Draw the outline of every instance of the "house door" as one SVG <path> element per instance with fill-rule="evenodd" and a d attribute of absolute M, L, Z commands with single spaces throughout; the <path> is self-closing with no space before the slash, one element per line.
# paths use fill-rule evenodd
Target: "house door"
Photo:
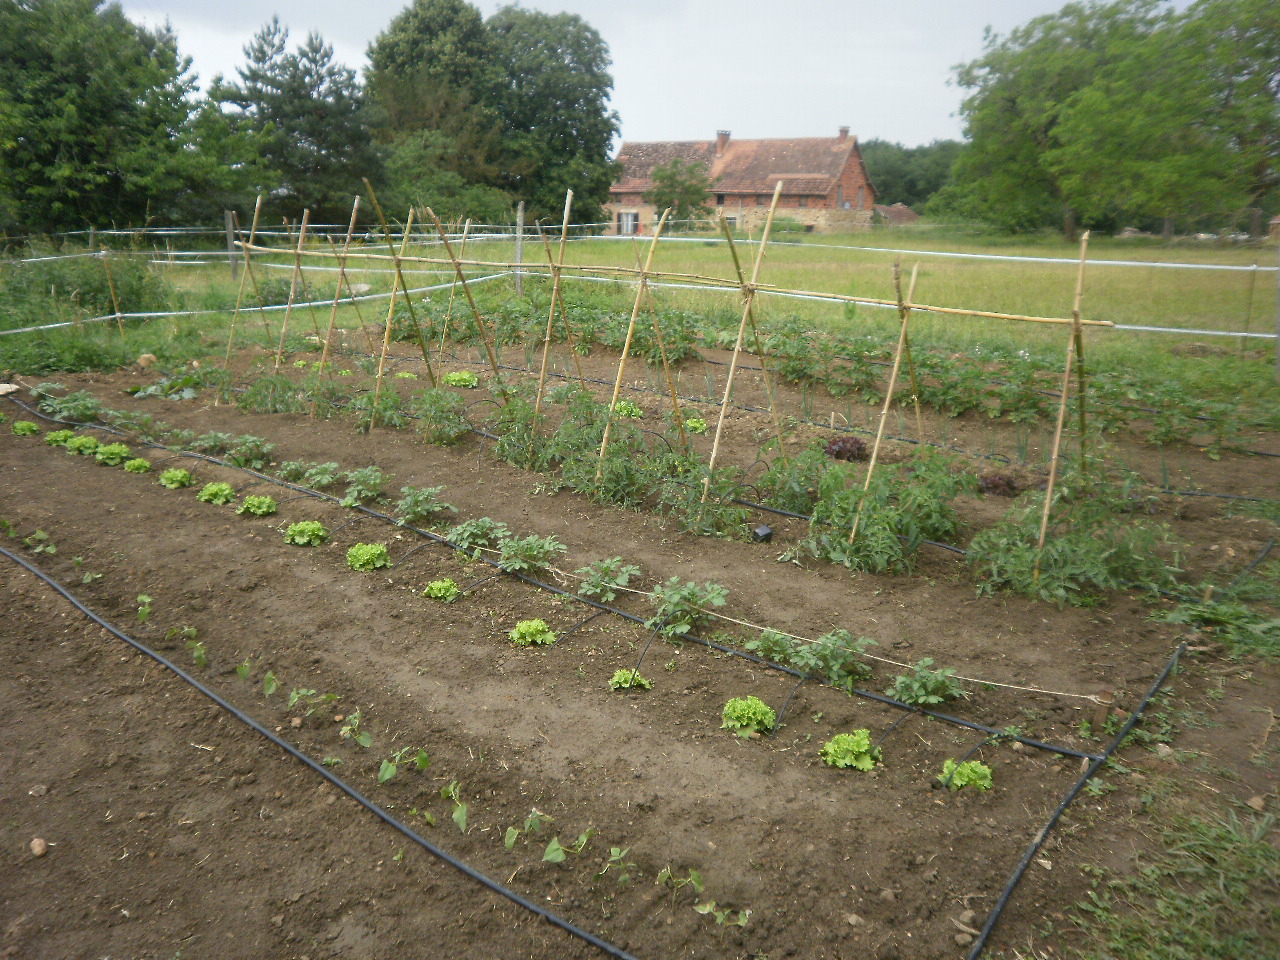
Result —
<path fill-rule="evenodd" d="M 617 215 L 617 233 L 620 235 L 634 235 L 638 233 L 639 219 L 639 214 L 636 212 L 619 212 Z"/>

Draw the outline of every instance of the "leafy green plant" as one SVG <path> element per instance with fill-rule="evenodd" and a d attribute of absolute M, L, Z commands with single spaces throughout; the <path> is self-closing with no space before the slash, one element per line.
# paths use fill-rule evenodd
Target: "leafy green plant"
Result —
<path fill-rule="evenodd" d="M 460 397 L 446 390 L 435 389 L 422 391 L 414 395 L 407 404 L 407 410 L 415 419 L 416 428 L 429 443 L 444 445 L 456 444 L 471 431 L 471 425 L 465 414 L 465 407 Z"/>
<path fill-rule="evenodd" d="M 567 548 L 553 536 L 543 536 L 532 535 L 524 538 L 512 537 L 504 537 L 498 542 L 499 556 L 497 561 L 500 568 L 507 572 L 531 576 L 538 576 L 544 574 L 557 558 L 565 553 Z"/>
<path fill-rule="evenodd" d="M 525 819 L 521 828 L 513 827 L 508 827 L 504 836 L 504 846 L 509 850 L 513 849 L 516 843 L 522 836 L 526 836 L 531 833 L 539 833 L 544 825 L 553 821 L 553 818 L 533 808 Z"/>
<path fill-rule="evenodd" d="M 33 553 L 40 554 L 42 553 L 52 555 L 57 553 L 56 545 L 45 531 L 38 529 L 23 540 L 24 545 L 28 547 Z"/>
<path fill-rule="evenodd" d="M 670 887 L 673 901 L 680 890 L 686 886 L 691 886 L 695 893 L 700 895 L 704 892 L 705 886 L 702 876 L 699 871 L 691 868 L 684 877 L 677 876 L 669 864 L 658 873 L 656 880 L 656 885 Z"/>
<path fill-rule="evenodd" d="M 346 493 L 340 503 L 343 507 L 353 507 L 366 502 L 376 501 L 381 497 L 385 479 L 381 468 L 375 465 L 346 472 L 344 478 L 348 485 Z"/>
<path fill-rule="evenodd" d="M 509 636 L 513 644 L 520 647 L 552 645 L 556 642 L 557 636 L 542 619 L 531 619 L 518 622 L 514 628 L 509 631 Z"/>
<path fill-rule="evenodd" d="M 191 486 L 193 481 L 191 475 L 187 470 L 180 468 L 172 468 L 162 471 L 158 479 L 159 483 L 169 489 L 178 489 Z"/>
<path fill-rule="evenodd" d="M 1199 602 L 1183 601 L 1170 610 L 1154 614 L 1150 619 L 1163 622 L 1188 625 L 1218 639 L 1237 654 L 1254 653 L 1273 659 L 1280 658 L 1280 618 L 1271 617 L 1238 600 L 1229 598 Z"/>
<path fill-rule="evenodd" d="M 51 431 L 45 435 L 45 443 L 52 446 L 64 446 L 72 438 L 76 435 L 74 430 L 65 429 Z"/>
<path fill-rule="evenodd" d="M 68 393 L 61 397 L 54 397 L 51 391 L 66 389 L 61 384 L 46 382 L 39 384 L 31 391 L 31 395 L 38 400 L 38 405 L 41 410 L 59 420 L 81 423 L 91 422 L 98 417 L 101 407 L 100 401 L 90 393 L 84 390 Z"/>
<path fill-rule="evenodd" d="M 304 485 L 312 489 L 321 490 L 333 485 L 337 482 L 339 473 L 339 465 L 334 461 L 307 465 L 300 479 Z"/>
<path fill-rule="evenodd" d="M 937 779 L 952 791 L 957 791 L 967 786 L 974 786 L 982 790 L 992 789 L 993 784 L 991 768 L 978 761 L 967 761 L 957 764 L 955 760 L 948 758 L 944 763 L 942 770 Z"/>
<path fill-rule="evenodd" d="M 852 767 L 866 772 L 874 769 L 881 756 L 880 748 L 871 746 L 870 731 L 864 728 L 855 730 L 851 733 L 842 733 L 836 735 L 822 745 L 819 754 L 825 764 L 839 769 Z"/>
<path fill-rule="evenodd" d="M 468 805 L 460 799 L 460 789 L 458 781 L 454 780 L 441 790 L 441 798 L 453 801 L 453 807 L 451 818 L 461 833 L 465 834 L 467 829 Z"/>
<path fill-rule="evenodd" d="M 462 594 L 456 582 L 451 577 L 430 582 L 424 592 L 424 597 L 447 603 L 455 601 Z"/>
<path fill-rule="evenodd" d="M 373 741 L 372 734 L 363 728 L 363 718 L 361 710 L 357 709 L 346 716 L 345 722 L 339 731 L 341 737 L 352 741 L 361 747 L 366 749 L 372 745 Z"/>
<path fill-rule="evenodd" d="M 318 710 L 325 708 L 341 699 L 338 694 L 331 693 L 319 694 L 315 689 L 293 688 L 290 692 L 287 703 L 288 708 L 292 710 L 300 704 L 304 710 L 305 716 L 310 716 Z"/>
<path fill-rule="evenodd" d="M 954 668 L 931 669 L 934 663 L 933 659 L 926 657 L 917 662 L 910 673 L 898 676 L 886 691 L 887 695 L 912 706 L 932 706 L 967 696 L 963 688 L 952 678 L 955 672 Z"/>
<path fill-rule="evenodd" d="M 614 405 L 613 410 L 615 415 L 624 419 L 642 419 L 644 416 L 644 412 L 637 404 L 630 400 L 626 399 L 621 399 Z"/>
<path fill-rule="evenodd" d="M 396 504 L 397 522 L 403 525 L 407 524 L 416 526 L 437 521 L 439 514 L 446 512 L 456 513 L 456 507 L 439 499 L 439 495 L 445 490 L 444 486 L 416 488 L 412 486 L 403 486 L 401 490 L 402 498 Z"/>
<path fill-rule="evenodd" d="M 390 567 L 391 563 L 386 545 L 381 543 L 370 544 L 358 543 L 349 548 L 347 554 L 347 563 L 351 570 L 366 572 L 381 568 Z"/>
<path fill-rule="evenodd" d="M 317 521 L 299 521 L 289 525 L 285 534 L 285 542 L 292 545 L 305 546 L 317 546 L 325 542 L 328 536 L 328 531 L 322 523 Z"/>
<path fill-rule="evenodd" d="M 35 422 L 23 420 L 18 420 L 13 423 L 11 427 L 12 433 L 16 436 L 33 436 L 40 434 L 40 428 Z"/>
<path fill-rule="evenodd" d="M 411 762 L 415 771 L 422 772 L 428 769 L 430 765 L 430 760 L 425 748 L 406 747 L 397 751 L 381 762 L 377 779 L 379 784 L 385 784 L 396 777 L 399 767 L 406 762 L 405 757 L 412 756 Z"/>
<path fill-rule="evenodd" d="M 270 697 L 279 689 L 281 684 L 279 680 L 273 671 L 269 671 L 264 675 L 263 682 L 263 690 L 264 696 Z"/>
<path fill-rule="evenodd" d="M 721 729 L 728 729 L 743 737 L 769 732 L 776 726 L 777 718 L 775 711 L 756 696 L 730 699 L 723 709 Z"/>
<path fill-rule="evenodd" d="M 617 884 L 622 885 L 629 882 L 631 872 L 636 865 L 625 860 L 631 848 L 611 847 L 608 859 L 600 871 L 593 875 L 592 882 L 599 882 L 613 869 Z"/>
<path fill-rule="evenodd" d="M 152 606 L 153 598 L 145 594 L 137 594 L 137 606 L 136 617 L 139 624 L 145 623 L 148 619 L 152 611 Z"/>
<path fill-rule="evenodd" d="M 605 603 L 609 603 L 616 599 L 619 589 L 627 587 L 633 578 L 640 576 L 641 568 L 633 564 L 628 564 L 620 557 L 614 557 L 595 562 L 585 567 L 580 568 L 574 572 L 583 579 L 578 591 L 580 595 L 594 597 Z"/>
<path fill-rule="evenodd" d="M 274 514 L 277 509 L 277 504 L 274 498 L 268 495 L 251 495 L 246 497 L 238 507 L 236 511 L 238 515 L 249 514 L 260 517 Z"/>
<path fill-rule="evenodd" d="M 137 474 L 145 473 L 150 471 L 152 466 L 151 461 L 145 458 L 140 457 L 130 459 L 124 462 L 123 467 L 126 472 Z"/>
<path fill-rule="evenodd" d="M 813 642 L 797 639 L 775 630 L 764 629 L 758 638 L 747 641 L 744 648 L 765 658 L 826 679 L 832 685 L 851 693 L 857 682 L 867 679 L 871 674 L 871 668 L 859 657 L 870 647 L 878 644 L 875 640 L 865 637 L 853 637 L 848 631 L 837 629 L 824 634 Z"/>
<path fill-rule="evenodd" d="M 579 835 L 576 841 L 568 846 L 562 845 L 558 837 L 553 837 L 546 847 L 542 858 L 544 862 L 557 863 L 564 862 L 569 854 L 580 855 L 595 833 L 595 829 L 589 829 Z"/>
<path fill-rule="evenodd" d="M 682 637 L 706 620 L 711 615 L 707 608 L 724 606 L 728 595 L 727 589 L 710 581 L 701 585 L 691 581 L 682 581 L 676 576 L 655 588 L 650 598 L 657 608 L 656 612 L 645 625 L 647 629 L 660 629 L 665 637 Z"/>
<path fill-rule="evenodd" d="M 277 446 L 262 438 L 251 435 L 242 435 L 235 438 L 226 451 L 227 460 L 234 466 L 263 471 L 270 463 L 270 456 Z"/>
<path fill-rule="evenodd" d="M 652 689 L 653 683 L 634 670 L 624 668 L 616 671 L 608 682 L 611 690 L 630 689 Z"/>
<path fill-rule="evenodd" d="M 684 426 L 687 432 L 697 435 L 702 435 L 706 433 L 708 429 L 708 425 L 706 420 L 699 417 L 689 417 L 684 420 Z"/>
<path fill-rule="evenodd" d="M 445 536 L 458 550 L 476 557 L 482 549 L 491 549 L 498 540 L 507 536 L 509 532 L 506 525 L 487 517 L 482 517 L 469 520 L 450 528 Z"/>
<path fill-rule="evenodd" d="M 733 926 L 745 927 L 752 913 L 751 909 L 744 909 L 736 912 L 731 909 L 720 909 L 714 899 L 705 903 L 695 904 L 694 910 L 700 914 L 713 916 L 718 927 Z"/>
<path fill-rule="evenodd" d="M 224 505 L 229 504 L 235 500 L 236 496 L 235 490 L 230 484 L 223 482 L 211 482 L 206 484 L 196 496 L 199 501 L 217 505 Z"/>
<path fill-rule="evenodd" d="M 446 386 L 470 389 L 478 388 L 479 382 L 479 378 L 474 372 L 468 371 L 453 371 L 443 374 L 442 381 Z"/>
<path fill-rule="evenodd" d="M 93 437 L 82 435 L 78 435 L 71 438 L 64 444 L 65 448 L 69 454 L 90 455 L 94 453 L 98 446 L 98 441 Z"/>
<path fill-rule="evenodd" d="M 203 641 L 195 640 L 189 640 L 186 645 L 187 649 L 191 652 L 193 661 L 197 667 L 202 669 L 207 667 L 208 663 L 206 646 Z"/>
<path fill-rule="evenodd" d="M 247 658 L 235 667 L 235 672 L 242 681 L 248 681 L 252 668 L 252 664 L 250 659 Z"/>

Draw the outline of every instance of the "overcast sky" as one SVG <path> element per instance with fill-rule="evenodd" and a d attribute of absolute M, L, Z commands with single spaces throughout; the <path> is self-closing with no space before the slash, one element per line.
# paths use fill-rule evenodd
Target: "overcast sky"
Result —
<path fill-rule="evenodd" d="M 621 118 L 623 140 L 712 139 L 719 128 L 743 138 L 833 136 L 843 124 L 862 140 L 885 139 L 911 146 L 963 135 L 957 115 L 962 92 L 950 83 L 953 66 L 981 55 L 987 25 L 1002 34 L 1033 17 L 1058 10 L 1066 0 L 629 0 L 523 0 L 524 8 L 579 14 L 598 31 L 609 46 L 613 58 L 614 106 Z M 232 77 L 250 37 L 276 12 L 298 42 L 314 29 L 334 47 L 337 59 L 360 71 L 368 44 L 408 2 L 400 0 L 122 0 L 123 9 L 133 20 L 156 25 L 169 20 L 203 84 L 220 72 Z M 486 17 L 506 3 L 484 0 L 475 4 Z"/>

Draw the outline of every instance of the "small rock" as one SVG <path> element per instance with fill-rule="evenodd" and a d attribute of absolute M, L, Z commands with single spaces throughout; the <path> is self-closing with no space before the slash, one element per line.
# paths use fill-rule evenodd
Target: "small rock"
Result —
<path fill-rule="evenodd" d="M 295 729 L 302 727 L 302 718 L 298 717 L 294 717 L 290 719 L 290 726 Z"/>
<path fill-rule="evenodd" d="M 1259 813 L 1264 812 L 1266 804 L 1266 798 L 1262 795 L 1256 795 L 1246 801 L 1247 805 Z"/>
<path fill-rule="evenodd" d="M 271 921 L 274 926 L 279 927 L 281 926 L 284 920 L 284 914 L 277 914 L 271 918 Z"/>
<path fill-rule="evenodd" d="M 865 923 L 864 919 L 855 913 L 850 913 L 844 916 L 845 922 L 852 926 L 859 926 Z"/>
<path fill-rule="evenodd" d="M 335 714 L 333 718 L 334 722 L 342 722 L 346 717 L 342 714 Z"/>
<path fill-rule="evenodd" d="M 953 939 L 956 944 L 960 946 L 965 946 L 972 942 L 973 938 L 970 934 L 960 932 L 955 935 Z"/>
<path fill-rule="evenodd" d="M 914 863 L 917 865 L 923 865 L 927 862 L 927 858 L 922 854 L 918 854 L 914 859 Z"/>
<path fill-rule="evenodd" d="M 32 855 L 38 858 L 43 857 L 48 853 L 48 844 L 44 839 L 37 837 L 30 842 L 29 848 Z"/>
<path fill-rule="evenodd" d="M 886 888 L 880 891 L 879 895 L 879 899 L 888 902 L 892 902 L 896 901 L 896 891 Z"/>
<path fill-rule="evenodd" d="M 145 369 L 149 368 L 157 362 L 157 358 L 154 354 L 148 353 L 144 353 L 137 358 L 136 365 Z"/>
<path fill-rule="evenodd" d="M 971 927 L 977 918 L 977 912 L 971 909 L 963 911 L 959 917 L 960 922 Z"/>
<path fill-rule="evenodd" d="M 1162 743 L 1157 743 L 1154 749 L 1156 755 L 1162 759 L 1168 759 L 1173 757 L 1175 751 L 1168 744 Z"/>
<path fill-rule="evenodd" d="M 28 790 L 30 796 L 41 797 L 46 795 L 48 791 L 47 785 L 38 784 L 33 786 Z"/>

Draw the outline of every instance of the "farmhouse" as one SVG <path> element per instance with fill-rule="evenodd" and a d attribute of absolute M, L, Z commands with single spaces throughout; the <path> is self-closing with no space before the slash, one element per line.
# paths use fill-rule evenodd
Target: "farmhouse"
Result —
<path fill-rule="evenodd" d="M 711 204 L 733 225 L 748 229 L 762 225 L 778 181 L 783 183 L 778 216 L 798 221 L 811 230 L 862 229 L 871 227 L 875 193 L 855 138 L 850 136 L 848 127 L 840 127 L 836 138 L 733 140 L 729 131 L 719 131 L 714 141 L 623 143 L 618 158 L 623 173 L 610 190 L 610 233 L 631 234 L 648 231 L 661 213 L 641 199 L 653 185 L 652 175 L 654 168 L 678 159 L 703 165 L 711 182 Z"/>

